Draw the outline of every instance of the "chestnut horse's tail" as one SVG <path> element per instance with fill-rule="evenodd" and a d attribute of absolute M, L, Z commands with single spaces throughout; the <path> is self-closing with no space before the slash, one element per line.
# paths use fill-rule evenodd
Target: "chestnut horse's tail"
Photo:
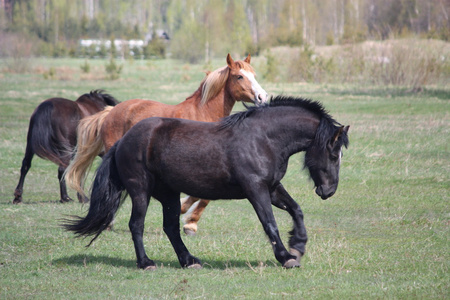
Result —
<path fill-rule="evenodd" d="M 101 128 L 107 115 L 115 107 L 111 106 L 106 106 L 105 109 L 95 114 L 82 119 L 79 123 L 77 130 L 77 144 L 75 156 L 69 165 L 64 174 L 67 184 L 81 195 L 85 197 L 84 188 L 84 183 L 88 172 L 91 167 L 96 156 L 101 154 L 104 150 L 103 142 L 101 136 Z"/>
<path fill-rule="evenodd" d="M 114 219 L 115 214 L 120 206 L 121 201 L 125 198 L 127 194 L 123 193 L 125 189 L 119 177 L 115 161 L 116 144 L 107 153 L 97 171 L 94 181 L 92 189 L 88 214 L 84 218 L 80 217 L 74 217 L 77 219 L 71 220 L 66 220 L 62 225 L 66 230 L 71 231 L 80 236 L 94 236 L 88 246 L 100 235 L 102 231 L 106 229 Z"/>

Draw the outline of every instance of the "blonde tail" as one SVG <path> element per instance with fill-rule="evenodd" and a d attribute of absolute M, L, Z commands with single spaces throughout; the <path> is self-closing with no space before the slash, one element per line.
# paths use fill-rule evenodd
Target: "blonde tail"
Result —
<path fill-rule="evenodd" d="M 88 173 L 96 156 L 100 154 L 104 149 L 102 138 L 100 133 L 102 125 L 106 117 L 114 107 L 112 106 L 106 106 L 105 109 L 95 114 L 82 119 L 79 124 L 77 130 L 77 145 L 75 155 L 65 172 L 64 175 L 66 182 L 71 188 L 75 190 L 84 197 L 86 197 L 84 190 L 84 184 Z"/>

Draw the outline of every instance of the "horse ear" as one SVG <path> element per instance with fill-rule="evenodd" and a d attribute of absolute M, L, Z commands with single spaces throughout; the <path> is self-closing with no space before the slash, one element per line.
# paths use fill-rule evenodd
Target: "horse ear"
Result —
<path fill-rule="evenodd" d="M 331 143 L 330 143 L 333 148 L 335 144 L 340 136 L 345 130 L 344 126 L 342 126 L 340 127 L 336 130 L 332 139 L 331 138 Z M 348 127 L 347 130 L 348 132 Z"/>
<path fill-rule="evenodd" d="M 245 59 L 244 62 L 246 62 L 246 63 L 250 64 L 251 57 L 249 53 L 248 55 Z"/>
<path fill-rule="evenodd" d="M 233 59 L 232 59 L 230 54 L 228 52 L 227 59 L 227 64 L 230 69 L 236 68 L 235 67 L 235 63 Z"/>
<path fill-rule="evenodd" d="M 348 133 L 349 129 L 350 126 L 348 126 L 350 125 L 346 126 L 343 130 L 346 134 Z"/>

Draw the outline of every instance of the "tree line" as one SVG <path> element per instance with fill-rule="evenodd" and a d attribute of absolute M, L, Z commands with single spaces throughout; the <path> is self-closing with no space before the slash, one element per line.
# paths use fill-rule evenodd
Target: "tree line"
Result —
<path fill-rule="evenodd" d="M 70 55 L 77 56 L 83 55 L 79 50 L 79 40 L 85 38 L 112 39 L 147 39 L 157 50 L 164 55 L 166 51 L 161 51 L 161 47 L 167 47 L 173 57 L 195 62 L 208 59 L 227 52 L 243 54 L 248 52 L 256 56 L 261 50 L 280 45 L 298 46 L 305 45 L 326 45 L 352 43 L 372 39 L 386 39 L 391 37 L 416 36 L 446 40 L 450 39 L 450 1 L 446 0 L 250 0 L 87 0 L 80 1 L 61 0 L 0 0 L 0 26 L 2 36 L 9 35 L 20 36 L 29 41 L 33 41 L 33 52 L 37 55 L 62 56 Z M 158 30 L 164 30 L 170 38 L 170 42 L 162 44 L 154 33 Z"/>

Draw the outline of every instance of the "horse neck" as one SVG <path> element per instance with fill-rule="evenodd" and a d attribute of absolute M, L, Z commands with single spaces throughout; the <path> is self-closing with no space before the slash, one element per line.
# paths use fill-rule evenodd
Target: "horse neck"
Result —
<path fill-rule="evenodd" d="M 280 148 L 281 153 L 285 153 L 283 156 L 289 157 L 294 154 L 306 150 L 314 140 L 315 134 L 319 125 L 320 121 L 317 117 L 306 112 L 304 116 L 300 116 L 294 109 L 287 110 L 269 109 L 263 117 L 266 120 L 274 120 L 274 122 L 269 121 L 265 122 L 265 126 L 266 134 L 270 139 L 270 143 L 276 145 Z"/>
<path fill-rule="evenodd" d="M 184 111 L 182 112 L 190 114 L 189 118 L 187 117 L 185 118 L 209 122 L 215 122 L 226 116 L 230 115 L 230 114 L 235 103 L 235 101 L 228 92 L 224 88 L 214 97 L 210 99 L 205 103 L 201 103 L 202 97 L 202 84 L 195 93 L 184 101 L 177 105 L 179 109 Z"/>

